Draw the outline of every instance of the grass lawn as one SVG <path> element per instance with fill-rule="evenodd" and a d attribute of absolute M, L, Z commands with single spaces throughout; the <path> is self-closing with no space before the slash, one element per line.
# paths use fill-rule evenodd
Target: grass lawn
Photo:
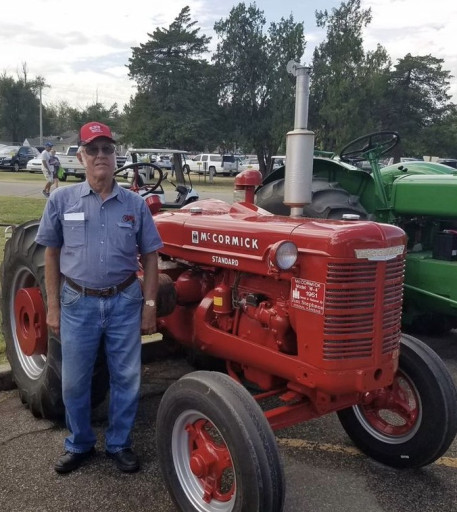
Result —
<path fill-rule="evenodd" d="M 18 225 L 29 220 L 40 218 L 46 202 L 46 198 L 41 198 L 37 199 L 20 197 L 0 196 L 0 263 L 4 260 L 5 230 L 6 226 L 14 225 Z M 234 186 L 234 178 L 226 177 L 216 177 L 213 184 L 211 184 L 201 176 L 191 175 L 193 185 L 198 191 L 202 198 L 211 196 L 211 193 L 218 192 L 223 192 L 232 193 Z M 2 171 L 0 174 L 0 188 L 2 182 L 6 182 L 10 183 L 15 182 L 38 182 L 43 183 L 43 176 L 38 173 L 21 172 L 17 173 Z M 6 361 L 3 332 L 0 332 L 0 364 Z M 71 179 L 66 184 L 78 183 L 80 181 Z M 0 325 L 1 323 L 1 310 L 0 312 Z"/>

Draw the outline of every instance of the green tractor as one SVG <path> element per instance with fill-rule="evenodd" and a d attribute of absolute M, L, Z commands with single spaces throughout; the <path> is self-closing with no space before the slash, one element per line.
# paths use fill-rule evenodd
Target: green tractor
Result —
<path fill-rule="evenodd" d="M 307 217 L 334 219 L 368 219 L 400 226 L 408 235 L 408 251 L 406 262 L 403 321 L 404 330 L 426 333 L 442 333 L 457 326 L 457 170 L 435 162 L 413 161 L 395 164 L 380 168 L 380 157 L 390 152 L 399 142 L 398 133 L 382 131 L 361 137 L 346 145 L 338 157 L 330 153 L 315 153 L 313 163 L 312 201 L 303 207 L 303 215 Z M 288 215 L 291 209 L 283 203 L 285 168 L 281 167 L 267 176 L 256 192 L 256 204 L 277 215 Z M 360 168 L 363 161 L 369 161 L 369 169 Z"/>

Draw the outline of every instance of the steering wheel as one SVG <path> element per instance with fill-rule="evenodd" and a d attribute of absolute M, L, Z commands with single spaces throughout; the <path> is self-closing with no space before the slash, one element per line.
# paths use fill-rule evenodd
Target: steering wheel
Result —
<path fill-rule="evenodd" d="M 401 141 L 398 133 L 393 131 L 382 131 L 380 132 L 376 132 L 363 136 L 352 141 L 343 148 L 340 153 L 340 160 L 347 162 L 359 162 L 368 159 L 368 152 L 374 152 L 377 158 L 387 153 L 392 149 Z"/>
<path fill-rule="evenodd" d="M 156 183 L 143 185 L 139 186 L 137 190 L 146 190 L 150 192 L 155 191 L 160 185 L 164 178 L 163 172 L 161 168 L 157 164 L 145 162 L 135 162 L 137 163 L 128 164 L 118 169 L 113 173 L 116 175 L 120 173 L 132 168 L 147 167 L 152 167 L 153 169 L 158 171 L 158 179 Z M 138 175 L 138 181 L 142 181 L 141 176 Z"/>

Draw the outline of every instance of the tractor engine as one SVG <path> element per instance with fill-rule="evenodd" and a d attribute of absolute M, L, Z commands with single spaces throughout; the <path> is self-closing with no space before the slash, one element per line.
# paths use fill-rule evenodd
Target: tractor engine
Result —
<path fill-rule="evenodd" d="M 154 217 L 164 243 L 161 253 L 161 272 L 173 280 L 176 297 L 172 313 L 158 319 L 159 331 L 191 348 L 226 361 L 229 373 L 236 378 L 250 381 L 264 391 L 287 388 L 295 399 L 307 396 L 321 412 L 358 402 L 362 393 L 387 386 L 392 382 L 398 364 L 405 244 L 404 232 L 397 227 L 369 222 L 326 221 L 275 216 L 248 202 L 229 204 L 216 200 L 202 200 L 174 212 L 165 212 Z"/>

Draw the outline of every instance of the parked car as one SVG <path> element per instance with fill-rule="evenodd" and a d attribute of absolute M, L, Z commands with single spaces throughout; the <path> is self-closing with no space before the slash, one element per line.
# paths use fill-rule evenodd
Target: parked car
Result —
<path fill-rule="evenodd" d="M 257 157 L 248 157 L 243 160 L 239 166 L 239 171 L 243 171 L 249 169 L 254 169 L 259 170 L 259 162 Z"/>
<path fill-rule="evenodd" d="M 186 160 L 186 166 L 190 171 L 198 173 L 206 173 L 216 175 L 227 175 L 225 176 L 236 174 L 238 171 L 237 166 L 236 157 L 232 155 L 226 155 L 222 156 L 219 154 L 199 154 L 191 159 Z"/>
<path fill-rule="evenodd" d="M 172 160 L 171 160 L 169 155 L 159 155 L 157 159 L 155 161 L 151 158 L 151 162 L 155 163 L 161 167 L 162 169 L 171 170 L 172 170 L 173 166 Z"/>
<path fill-rule="evenodd" d="M 7 146 L 0 149 L 0 168 L 7 168 L 17 172 L 21 169 L 25 169 L 29 161 L 39 155 L 38 151 L 36 148 L 29 146 Z"/>
<path fill-rule="evenodd" d="M 457 168 L 457 159 L 447 158 L 440 158 L 437 162 L 448 166 L 453 168 Z"/>
<path fill-rule="evenodd" d="M 222 156 L 224 174 L 230 174 L 228 175 L 237 174 L 239 171 L 239 167 L 242 159 L 241 156 L 237 155 L 229 155 L 227 154 Z"/>
<path fill-rule="evenodd" d="M 274 170 L 285 165 L 286 161 L 286 156 L 284 155 L 276 155 L 272 156 L 272 169 Z"/>
<path fill-rule="evenodd" d="M 387 157 L 389 158 L 380 159 L 379 163 L 380 167 L 384 167 L 389 166 L 394 164 L 394 158 L 392 157 Z M 414 162 L 423 161 L 423 158 L 417 157 L 401 157 L 399 162 L 402 163 L 407 163 Z M 366 165 L 367 169 L 371 172 L 371 166 L 368 161 L 366 161 Z"/>
<path fill-rule="evenodd" d="M 127 156 L 125 155 L 120 155 L 116 154 L 116 164 L 117 168 L 120 168 L 126 165 L 127 160 Z"/>
<path fill-rule="evenodd" d="M 66 181 L 68 176 L 72 176 L 84 181 L 86 176 L 86 171 L 84 165 L 78 160 L 77 155 L 79 145 L 70 145 L 67 149 L 65 153 L 61 153 L 57 154 L 58 158 L 59 158 L 61 167 L 65 170 L 61 178 L 58 178 L 62 181 Z"/>
<path fill-rule="evenodd" d="M 28 161 L 26 168 L 30 173 L 38 172 L 41 173 L 41 168 L 42 162 L 41 157 L 39 154 L 38 156 Z"/>
<path fill-rule="evenodd" d="M 58 152 L 55 154 L 59 159 L 61 168 L 63 168 L 63 173 L 59 177 L 59 181 L 66 181 L 69 175 L 84 181 L 85 179 L 85 167 L 78 161 L 76 154 L 78 149 L 77 145 L 68 146 L 66 153 Z M 27 165 L 27 170 L 32 173 L 36 172 L 41 173 L 42 164 L 41 155 L 40 153 L 37 158 L 30 160 Z"/>
<path fill-rule="evenodd" d="M 144 149 L 144 153 L 141 149 L 137 149 L 139 150 L 135 150 L 136 154 L 136 161 L 141 162 L 149 163 L 153 163 L 166 170 L 172 170 L 173 166 L 172 160 L 170 154 L 163 154 L 159 152 L 163 151 L 167 151 L 162 149 Z M 126 153 L 125 158 L 124 165 L 130 164 L 133 162 L 132 157 L 132 152 L 130 148 Z"/>

